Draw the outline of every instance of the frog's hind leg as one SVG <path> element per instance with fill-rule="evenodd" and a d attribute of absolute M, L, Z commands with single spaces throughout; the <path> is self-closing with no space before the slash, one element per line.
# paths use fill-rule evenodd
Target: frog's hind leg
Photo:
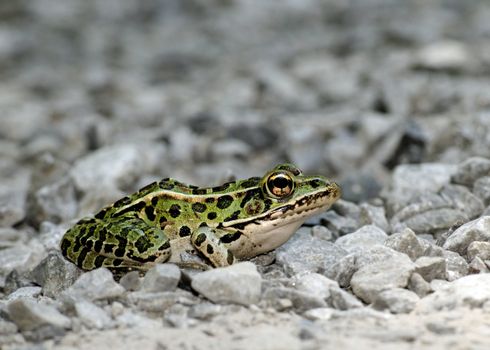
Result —
<path fill-rule="evenodd" d="M 125 215 L 115 218 L 113 218 L 107 223 L 96 220 L 92 225 L 88 224 L 85 231 L 77 236 L 75 244 L 81 247 L 76 258 L 76 264 L 82 268 L 88 270 L 103 266 L 111 268 L 134 268 L 146 270 L 147 266 L 166 261 L 170 257 L 171 249 L 169 240 L 160 228 L 150 225 L 141 219 L 133 215 Z"/>
<path fill-rule="evenodd" d="M 210 228 L 206 226 L 201 226 L 191 236 L 191 241 L 194 247 L 205 257 L 211 262 L 214 267 L 222 267 L 232 265 L 236 260 L 231 251 L 227 249 L 219 239 L 215 229 Z"/>

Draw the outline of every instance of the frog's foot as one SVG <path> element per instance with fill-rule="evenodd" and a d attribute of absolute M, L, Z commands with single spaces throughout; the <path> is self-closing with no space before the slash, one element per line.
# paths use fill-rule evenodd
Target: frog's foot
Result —
<path fill-rule="evenodd" d="M 88 270 L 103 266 L 118 269 L 131 268 L 147 270 L 150 265 L 165 261 L 171 256 L 171 249 L 169 240 L 161 229 L 150 225 L 136 217 L 119 216 L 106 223 L 95 220 L 85 223 L 78 228 L 79 232 L 74 235 L 68 235 L 62 242 L 61 246 L 63 254 L 83 269 Z"/>
<path fill-rule="evenodd" d="M 233 254 L 220 241 L 217 234 L 217 230 L 204 226 L 198 228 L 191 236 L 191 242 L 196 249 L 206 258 L 209 260 L 214 267 L 222 267 L 232 265 L 236 260 Z"/>

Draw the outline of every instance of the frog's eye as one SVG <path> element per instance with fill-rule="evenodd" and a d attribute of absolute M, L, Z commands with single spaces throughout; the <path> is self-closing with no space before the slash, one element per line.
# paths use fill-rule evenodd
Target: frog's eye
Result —
<path fill-rule="evenodd" d="M 291 195 L 294 189 L 294 182 L 292 177 L 289 173 L 283 172 L 277 172 L 271 174 L 266 181 L 266 188 L 268 193 L 272 196 L 278 198 L 282 198 Z"/>

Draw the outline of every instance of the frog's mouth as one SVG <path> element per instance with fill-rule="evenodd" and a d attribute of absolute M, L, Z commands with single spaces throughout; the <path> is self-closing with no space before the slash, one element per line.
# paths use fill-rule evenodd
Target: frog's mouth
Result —
<path fill-rule="evenodd" d="M 234 228 L 242 231 L 246 236 L 249 232 L 255 235 L 274 230 L 281 227 L 289 225 L 293 223 L 299 223 L 298 227 L 309 217 L 326 210 L 340 197 L 340 191 L 338 186 L 334 184 L 331 188 L 321 190 L 315 193 L 311 193 L 299 198 L 294 202 L 271 210 L 251 219 L 246 219 L 230 221 L 222 225 L 225 228 Z"/>
<path fill-rule="evenodd" d="M 224 236 L 226 243 L 230 244 L 235 248 L 234 252 L 238 258 L 249 258 L 272 250 L 284 244 L 298 229 L 306 219 L 329 208 L 332 203 L 339 197 L 339 190 L 336 194 L 332 194 L 327 189 L 313 194 L 309 194 L 302 198 L 300 198 L 294 202 L 272 210 L 258 217 L 245 221 L 241 221 L 229 222 L 229 227 L 236 230 L 234 233 Z M 241 245 L 249 249 L 237 249 Z"/>

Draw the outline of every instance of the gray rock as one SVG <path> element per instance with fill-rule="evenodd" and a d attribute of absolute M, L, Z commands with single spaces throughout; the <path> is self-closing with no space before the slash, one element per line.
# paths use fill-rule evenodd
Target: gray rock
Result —
<path fill-rule="evenodd" d="M 205 271 L 196 275 L 192 278 L 191 285 L 194 290 L 210 300 L 217 303 L 234 303 L 246 305 L 254 304 L 259 301 L 261 290 L 262 279 L 254 264 L 250 262 L 242 262 L 226 267 Z"/>
<path fill-rule="evenodd" d="M 456 171 L 456 166 L 436 163 L 414 164 L 405 164 L 397 166 L 394 171 L 392 179 L 391 190 L 386 196 L 388 197 L 388 205 L 392 212 L 397 212 L 407 204 L 414 198 L 428 192 L 436 193 L 445 185 L 449 183 L 451 175 Z"/>
<path fill-rule="evenodd" d="M 40 244 L 38 240 L 34 239 L 25 244 L 12 246 L 11 248 L 0 250 L 0 274 L 7 274 L 14 269 L 20 272 L 27 271 L 37 265 L 44 257 L 46 253 L 44 247 Z"/>
<path fill-rule="evenodd" d="M 0 335 L 3 336 L 10 334 L 17 333 L 18 331 L 18 327 L 12 322 L 7 321 L 2 319 L 0 319 Z M 0 345 L 2 344 L 2 340 L 0 340 Z"/>
<path fill-rule="evenodd" d="M 348 253 L 341 248 L 330 242 L 311 236 L 309 229 L 304 230 L 300 229 L 290 240 L 276 250 L 276 258 L 277 264 L 283 267 L 288 274 L 293 275 L 304 272 L 322 272 L 335 263 L 343 256 Z"/>
<path fill-rule="evenodd" d="M 432 292 L 431 284 L 427 282 L 422 276 L 415 272 L 411 275 L 408 286 L 409 291 L 410 290 L 417 294 L 420 298 L 424 297 L 428 294 Z"/>
<path fill-rule="evenodd" d="M 84 300 L 80 300 L 75 303 L 75 310 L 77 315 L 85 326 L 90 329 L 92 328 L 99 329 L 104 329 L 108 327 L 111 323 L 111 319 L 107 313 L 103 309 L 88 301 Z"/>
<path fill-rule="evenodd" d="M 71 322 L 69 318 L 61 314 L 56 308 L 29 299 L 21 298 L 9 302 L 7 309 L 10 318 L 25 335 L 29 339 L 36 340 L 40 340 L 62 335 L 70 328 Z"/>
<path fill-rule="evenodd" d="M 105 188 L 123 188 L 130 185 L 143 173 L 149 172 L 160 163 L 164 156 L 165 150 L 161 144 L 125 144 L 123 145 L 113 145 L 102 148 L 76 161 L 71 170 L 70 173 L 78 190 L 85 192 Z"/>
<path fill-rule="evenodd" d="M 372 225 L 367 225 L 362 227 L 358 230 L 354 232 L 344 236 L 338 238 L 335 242 L 336 245 L 351 253 L 365 249 L 377 244 L 383 244 L 388 237 L 386 233 L 376 226 Z"/>
<path fill-rule="evenodd" d="M 59 250 L 60 242 L 62 237 L 69 227 L 66 225 L 57 225 L 49 221 L 45 221 L 40 224 L 39 229 L 39 238 L 41 242 L 47 251 L 55 250 Z"/>
<path fill-rule="evenodd" d="M 453 281 L 467 275 L 469 272 L 469 267 L 465 259 L 458 254 L 454 252 L 448 251 L 444 251 L 443 256 L 446 261 L 446 279 L 449 281 Z"/>
<path fill-rule="evenodd" d="M 438 289 L 432 294 L 422 299 L 417 306 L 417 310 L 421 312 L 432 312 L 440 310 L 452 310 L 459 307 L 480 308 L 490 300 L 490 274 L 477 274 L 463 277 Z"/>
<path fill-rule="evenodd" d="M 135 305 L 140 310 L 152 313 L 160 313 L 164 312 L 177 303 L 192 305 L 196 303 L 198 299 L 194 297 L 188 292 L 177 289 L 177 291 L 171 292 L 150 292 L 138 291 L 129 293 L 127 298 L 130 303 Z"/>
<path fill-rule="evenodd" d="M 142 283 L 142 279 L 140 276 L 140 272 L 138 271 L 131 271 L 123 275 L 119 281 L 119 284 L 124 287 L 127 291 L 136 291 L 140 289 Z"/>
<path fill-rule="evenodd" d="M 29 272 L 23 272 L 19 273 L 17 270 L 13 270 L 3 278 L 5 279 L 0 278 L 1 283 L 3 288 L 3 292 L 7 295 L 13 293 L 18 289 L 24 287 L 29 287 L 33 285 L 33 282 Z"/>
<path fill-rule="evenodd" d="M 380 292 L 376 297 L 373 302 L 373 308 L 379 310 L 388 310 L 392 313 L 397 314 L 404 313 L 408 313 L 415 309 L 417 303 L 419 300 L 419 296 L 415 293 L 409 290 L 401 288 L 393 288 Z"/>
<path fill-rule="evenodd" d="M 391 226 L 387 220 L 385 211 L 384 206 L 378 206 L 372 205 L 368 203 L 362 203 L 360 206 L 360 223 L 363 225 L 373 225 L 378 227 L 385 232 L 391 232 Z"/>
<path fill-rule="evenodd" d="M 414 263 L 406 256 L 401 255 L 393 259 L 389 259 L 368 265 L 361 265 L 362 267 L 354 273 L 351 280 L 352 292 L 365 302 L 370 303 L 374 301 L 379 293 L 385 290 L 399 287 L 400 288 L 406 288 L 411 275 L 414 271 L 416 267 Z"/>
<path fill-rule="evenodd" d="M 358 229 L 360 225 L 358 221 L 352 217 L 339 215 L 334 211 L 330 210 L 323 214 L 320 218 L 320 223 L 325 226 L 338 236 L 344 235 L 354 231 Z"/>
<path fill-rule="evenodd" d="M 20 222 L 24 219 L 26 215 L 25 204 L 25 197 L 14 193 L 13 195 L 7 196 L 0 196 L 0 227 L 9 227 L 14 225 Z"/>
<path fill-rule="evenodd" d="M 44 295 L 50 297 L 55 297 L 61 293 L 64 290 L 69 287 L 78 279 L 82 272 L 78 267 L 64 258 L 59 251 L 51 251 L 46 258 L 41 261 L 33 270 L 31 274 L 34 281 L 41 286 Z"/>
<path fill-rule="evenodd" d="M 489 271 L 487 264 L 483 260 L 478 257 L 474 257 L 469 264 L 469 272 L 472 273 L 488 273 Z"/>
<path fill-rule="evenodd" d="M 329 289 L 330 296 L 327 298 L 327 302 L 333 307 L 338 310 L 346 310 L 363 307 L 364 305 L 360 300 L 350 293 L 342 289 L 337 286 L 331 286 Z"/>
<path fill-rule="evenodd" d="M 334 235 L 329 229 L 324 226 L 318 225 L 314 225 L 311 230 L 311 234 L 313 237 L 321 239 L 327 241 L 333 241 L 334 239 Z"/>
<path fill-rule="evenodd" d="M 424 256 L 432 256 L 430 257 L 439 256 L 443 256 L 444 252 L 443 248 L 435 244 L 435 241 L 430 241 L 419 236 L 417 236 L 418 239 L 424 250 L 423 255 Z"/>
<path fill-rule="evenodd" d="M 27 287 L 22 287 L 13 292 L 8 295 L 6 301 L 10 301 L 21 298 L 30 298 L 32 299 L 38 297 L 41 293 L 41 287 L 35 286 L 25 286 Z"/>
<path fill-rule="evenodd" d="M 422 276 L 427 282 L 431 282 L 434 279 L 442 279 L 446 278 L 446 262 L 445 258 L 441 257 L 432 257 L 422 256 L 415 261 L 416 267 L 415 272 Z"/>
<path fill-rule="evenodd" d="M 338 282 L 340 286 L 349 288 L 353 274 L 360 268 L 367 265 L 389 260 L 398 261 L 406 261 L 407 256 L 390 248 L 381 245 L 377 245 L 362 251 L 357 252 L 343 257 L 336 263 L 326 270 L 324 275 Z"/>
<path fill-rule="evenodd" d="M 360 217 L 361 213 L 361 207 L 352 202 L 345 200 L 341 198 L 336 202 L 333 204 L 332 208 L 334 211 L 342 216 L 352 218 L 356 221 L 358 221 Z"/>
<path fill-rule="evenodd" d="M 477 257 L 483 260 L 490 260 L 490 242 L 474 241 L 469 244 L 469 245 L 467 249 L 467 257 L 468 261 L 472 261 L 475 257 Z"/>
<path fill-rule="evenodd" d="M 32 195 L 29 199 L 29 213 L 28 213 L 30 222 L 37 226 L 44 221 L 49 221 L 57 223 L 69 220 L 76 216 L 78 207 L 77 204 L 75 189 L 73 182 L 69 177 L 65 177 L 54 183 L 43 186 Z"/>
<path fill-rule="evenodd" d="M 198 321 L 192 318 L 188 317 L 188 307 L 180 304 L 173 305 L 164 313 L 163 318 L 164 322 L 168 323 L 171 327 L 180 328 L 187 328 L 197 325 Z"/>
<path fill-rule="evenodd" d="M 449 200 L 445 199 L 439 194 L 427 192 L 413 198 L 391 218 L 391 224 L 394 230 L 399 230 L 408 227 L 418 233 L 439 233 L 446 230 L 458 223 L 464 222 L 468 220 L 468 216 L 463 209 L 453 208 L 453 204 Z"/>
<path fill-rule="evenodd" d="M 490 242 L 490 216 L 484 216 L 469 222 L 461 226 L 452 233 L 446 240 L 443 246 L 444 249 L 450 250 L 458 253 L 461 255 L 465 255 L 468 247 L 471 242 L 477 241 L 481 241 Z"/>
<path fill-rule="evenodd" d="M 424 248 L 415 234 L 411 229 L 407 228 L 402 232 L 393 234 L 384 242 L 385 246 L 402 253 L 409 255 L 410 259 L 415 260 L 421 256 L 422 256 L 424 252 Z"/>
<path fill-rule="evenodd" d="M 303 292 L 309 293 L 317 296 L 323 299 L 327 299 L 330 295 L 330 287 L 338 287 L 338 283 L 320 274 L 316 273 L 302 273 L 297 275 L 296 275 L 291 278 L 292 284 L 295 288 Z"/>
<path fill-rule="evenodd" d="M 350 281 L 353 274 L 357 271 L 358 267 L 357 259 L 359 255 L 355 253 L 343 257 L 336 263 L 330 266 L 324 273 L 329 278 L 338 282 L 340 286 L 345 287 L 350 286 Z"/>
<path fill-rule="evenodd" d="M 162 320 L 155 320 L 145 316 L 140 313 L 136 313 L 131 310 L 126 310 L 115 319 L 116 327 L 125 328 L 133 328 L 140 327 L 148 329 L 155 329 L 161 327 Z"/>
<path fill-rule="evenodd" d="M 215 316 L 216 316 L 223 312 L 224 307 L 222 305 L 218 305 L 210 303 L 203 302 L 193 306 L 189 309 L 188 316 L 196 319 L 209 321 Z"/>
<path fill-rule="evenodd" d="M 76 300 L 81 299 L 86 299 L 90 301 L 115 298 L 121 296 L 125 291 L 123 287 L 115 282 L 112 274 L 107 268 L 99 268 L 83 274 L 67 289 L 62 293 L 63 297 Z"/>
<path fill-rule="evenodd" d="M 317 295 L 312 294 L 291 288 L 281 287 L 267 288 L 262 297 L 268 306 L 272 307 L 279 311 L 282 311 L 288 308 L 293 308 L 296 312 L 301 313 L 307 310 L 317 308 L 328 306 L 325 300 Z"/>
<path fill-rule="evenodd" d="M 446 185 L 440 192 L 441 197 L 449 203 L 452 207 L 461 211 L 470 219 L 472 219 L 478 216 L 482 213 L 484 209 L 484 205 L 483 201 L 472 193 L 471 193 L 469 189 L 463 186 L 459 185 Z"/>
<path fill-rule="evenodd" d="M 473 187 L 473 192 L 476 196 L 482 200 L 485 206 L 486 206 L 490 205 L 490 176 L 483 176 L 475 181 Z"/>
<path fill-rule="evenodd" d="M 452 182 L 463 185 L 468 186 L 472 186 L 476 180 L 483 176 L 487 176 L 490 172 L 490 160 L 485 158 L 477 157 L 473 157 L 466 160 L 458 165 L 456 170 L 451 178 Z"/>
<path fill-rule="evenodd" d="M 168 291 L 173 291 L 176 289 L 181 277 L 180 269 L 176 265 L 167 263 L 168 264 L 157 264 L 147 272 L 142 282 L 141 290 L 149 292 Z"/>

